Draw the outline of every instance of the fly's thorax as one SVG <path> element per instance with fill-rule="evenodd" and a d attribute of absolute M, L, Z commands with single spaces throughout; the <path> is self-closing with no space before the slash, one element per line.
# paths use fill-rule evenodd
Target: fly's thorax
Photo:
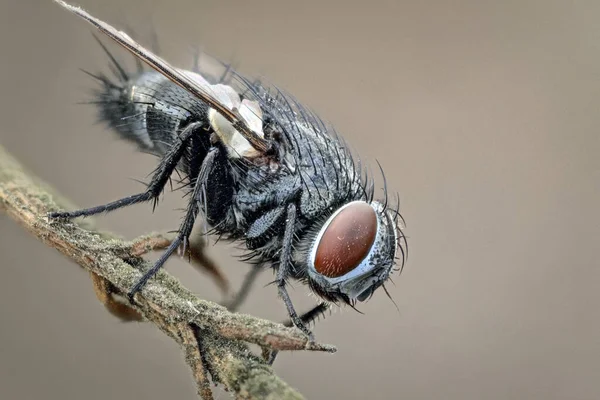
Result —
<path fill-rule="evenodd" d="M 308 277 L 310 285 L 318 294 L 327 299 L 349 301 L 364 301 L 386 280 L 394 264 L 398 234 L 394 221 L 381 203 L 374 201 L 370 203 L 360 200 L 350 202 L 337 209 L 323 224 L 312 241 L 307 255 Z"/>

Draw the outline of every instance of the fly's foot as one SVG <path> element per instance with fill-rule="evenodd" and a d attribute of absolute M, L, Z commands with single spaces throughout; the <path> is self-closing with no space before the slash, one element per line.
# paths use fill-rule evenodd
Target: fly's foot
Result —
<path fill-rule="evenodd" d="M 298 316 L 295 311 L 290 316 L 289 320 L 284 322 L 283 325 L 289 327 L 294 326 L 302 331 L 306 335 L 307 339 L 305 346 L 305 350 L 313 350 L 320 349 L 320 345 L 316 343 L 314 335 L 310 329 L 308 328 L 303 320 L 303 317 Z M 278 350 L 267 350 L 263 349 L 263 357 L 267 364 L 272 366 L 279 352 Z"/>
<path fill-rule="evenodd" d="M 146 274 L 143 276 L 137 281 L 127 294 L 127 300 L 128 298 L 130 304 L 135 305 L 135 296 L 145 285 L 149 279 L 148 274 Z"/>
<path fill-rule="evenodd" d="M 127 293 L 127 298 L 129 302 L 131 305 L 135 305 L 135 298 L 134 300 L 135 295 L 139 289 L 136 291 L 135 291 L 132 289 L 131 291 Z"/>
<path fill-rule="evenodd" d="M 81 212 L 86 210 L 76 210 L 74 211 L 55 211 L 47 213 L 46 216 L 49 222 L 63 222 L 70 221 L 78 217 L 83 216 L 87 216 Z"/>
<path fill-rule="evenodd" d="M 306 334 L 308 330 L 307 336 L 308 340 L 305 346 L 305 350 L 315 350 L 331 352 L 336 352 L 336 347 L 319 344 L 314 341 L 314 336 L 311 331 L 306 328 L 306 325 L 310 324 L 324 314 L 329 308 L 329 303 L 322 302 L 300 316 L 296 318 L 299 319 L 304 329 L 295 324 L 291 318 L 283 322 L 284 326 L 289 327 L 296 326 Z M 272 366 L 279 351 L 276 350 L 263 349 L 263 357 L 268 364 Z"/>
<path fill-rule="evenodd" d="M 214 280 L 222 292 L 226 295 L 229 293 L 230 284 L 225 275 L 215 262 L 205 253 L 205 238 L 199 235 L 199 238 L 195 238 L 185 245 L 185 253 L 181 255 L 186 257 L 194 267 L 200 271 L 205 272 Z M 124 245 L 119 245 L 116 250 L 126 259 L 130 259 L 133 257 L 141 257 L 153 251 L 161 251 L 167 249 L 173 242 L 176 238 L 175 234 L 152 233 L 140 237 Z M 142 283 L 134 292 L 133 288 L 128 295 L 130 302 L 133 302 L 133 295 L 143 287 Z"/>
<path fill-rule="evenodd" d="M 181 247 L 182 251 L 181 256 L 187 258 L 195 269 L 207 273 L 215 282 L 224 295 L 228 295 L 230 288 L 229 282 L 223 272 L 212 258 L 205 253 L 206 243 L 204 236 L 198 235 L 193 235 L 191 240 Z M 168 235 L 157 233 L 153 233 L 138 238 L 129 244 L 127 249 L 132 256 L 140 257 L 153 251 L 166 250 L 176 238 L 176 234 Z"/>
<path fill-rule="evenodd" d="M 314 335 L 312 332 L 303 321 L 299 316 L 295 315 L 292 318 L 293 323 L 295 327 L 301 330 L 307 337 L 306 349 L 309 350 L 313 348 L 315 344 L 315 340 Z"/>
<path fill-rule="evenodd" d="M 47 218 L 50 220 L 58 220 L 62 221 L 64 220 L 68 220 L 72 218 L 69 212 L 52 212 L 47 214 Z"/>

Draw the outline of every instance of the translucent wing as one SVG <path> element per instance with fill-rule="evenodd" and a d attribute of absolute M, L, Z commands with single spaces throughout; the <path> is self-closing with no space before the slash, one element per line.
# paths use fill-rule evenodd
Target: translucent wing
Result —
<path fill-rule="evenodd" d="M 226 89 L 225 85 L 211 85 L 204 79 L 196 74 L 178 69 L 142 46 L 125 33 L 94 17 L 80 8 L 69 4 L 61 0 L 54 0 L 58 4 L 84 19 L 130 52 L 136 57 L 143 61 L 173 82 L 208 104 L 219 116 L 230 124 L 233 131 L 239 132 L 258 153 L 267 153 L 270 149 L 270 142 L 264 139 L 261 131 L 257 131 L 259 127 L 256 110 L 249 112 L 254 107 L 246 103 L 242 104 L 232 100 L 230 91 Z M 220 125 L 224 125 L 223 120 Z"/>

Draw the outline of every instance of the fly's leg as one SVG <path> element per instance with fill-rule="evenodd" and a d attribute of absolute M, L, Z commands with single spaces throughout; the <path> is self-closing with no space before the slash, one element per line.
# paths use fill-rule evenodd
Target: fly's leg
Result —
<path fill-rule="evenodd" d="M 123 198 L 104 205 L 68 212 L 54 212 L 49 214 L 49 217 L 55 219 L 70 219 L 82 216 L 89 216 L 104 212 L 109 212 L 120 208 L 154 199 L 154 206 L 158 199 L 158 197 L 163 190 L 178 163 L 184 154 L 187 142 L 196 130 L 203 125 L 199 122 L 195 122 L 188 125 L 181 133 L 176 141 L 163 158 L 157 168 L 145 192 Z"/>
<path fill-rule="evenodd" d="M 254 221 L 246 233 L 246 244 L 249 249 L 255 249 L 261 245 L 265 237 L 270 238 L 270 232 L 276 231 L 279 235 L 285 220 L 287 207 L 286 205 L 298 200 L 302 192 L 302 187 L 292 187 L 281 196 L 276 196 L 275 200 L 270 193 L 268 195 L 273 208 Z M 246 298 L 249 293 L 254 282 L 260 273 L 264 268 L 260 265 L 254 265 L 245 277 L 239 292 L 225 305 L 230 311 L 236 311 Z M 296 184 L 292 180 L 291 185 Z"/>
<path fill-rule="evenodd" d="M 185 216 L 179 229 L 176 237 L 167 248 L 151 269 L 147 271 L 133 287 L 128 294 L 128 298 L 132 302 L 135 294 L 143 288 L 150 278 L 152 278 L 162 267 L 166 261 L 182 244 L 187 248 L 189 244 L 189 237 L 191 233 L 200 208 L 202 197 L 206 187 L 206 183 L 215 163 L 219 151 L 217 147 L 213 147 L 208 153 L 203 162 L 190 199 Z"/>
<path fill-rule="evenodd" d="M 187 256 L 192 266 L 203 273 L 208 273 L 218 286 L 224 295 L 229 293 L 229 282 L 224 273 L 213 259 L 207 255 L 205 251 L 206 244 L 205 235 L 199 235 L 195 236 L 192 234 L 187 254 L 182 254 L 182 256 Z M 175 235 L 164 235 L 157 232 L 152 234 L 143 236 L 135 240 L 126 246 L 126 250 L 134 256 L 140 257 L 152 251 L 165 250 L 171 243 Z"/>
<path fill-rule="evenodd" d="M 225 304 L 228 310 L 232 312 L 236 311 L 245 300 L 251 289 L 255 281 L 259 274 L 263 269 L 261 265 L 254 265 L 250 271 L 246 275 L 240 289 L 230 301 Z"/>
<path fill-rule="evenodd" d="M 303 323 L 308 324 L 312 322 L 324 313 L 330 306 L 326 303 L 320 303 L 311 309 L 300 316 Z M 269 365 L 273 364 L 278 354 L 279 350 L 267 350 L 267 353 L 264 354 L 264 357 Z M 294 326 L 291 320 L 286 320 L 283 324 L 288 327 Z"/>
<path fill-rule="evenodd" d="M 296 205 L 292 202 L 288 207 L 282 246 L 282 249 L 279 268 L 277 272 L 277 283 L 279 294 L 286 306 L 290 318 L 294 325 L 307 335 L 309 342 L 314 342 L 314 336 L 310 330 L 298 315 L 294 307 L 286 287 L 286 280 L 290 275 L 290 262 L 296 217 Z"/>

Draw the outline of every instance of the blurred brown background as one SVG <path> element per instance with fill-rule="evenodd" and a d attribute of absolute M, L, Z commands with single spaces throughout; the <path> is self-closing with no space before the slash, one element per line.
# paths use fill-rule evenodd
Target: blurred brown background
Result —
<path fill-rule="evenodd" d="M 280 375 L 311 399 L 600 399 L 600 269 L 598 263 L 600 183 L 600 1 L 379 1 L 375 2 L 159 0 L 79 0 L 90 12 L 120 26 L 128 25 L 145 35 L 155 25 L 166 58 L 181 66 L 189 66 L 194 43 L 221 59 L 236 61 L 244 73 L 267 76 L 331 121 L 373 167 L 377 158 L 385 168 L 390 187 L 400 192 L 411 252 L 406 269 L 390 290 L 401 312 L 381 292 L 361 308 L 365 316 L 344 308 L 316 326 L 317 339 L 340 347 L 336 355 L 304 353 L 282 354 L 275 365 Z M 196 396 L 190 375 L 176 346 L 151 325 L 118 323 L 95 299 L 88 276 L 52 249 L 41 245 L 5 216 L 0 214 L 0 399 L 192 399 Z M 46 0 L 2 0 L 0 7 L 0 141 L 29 168 L 81 206 L 96 205 L 139 191 L 140 185 L 130 178 L 143 179 L 154 167 L 156 159 L 136 152 L 95 122 L 94 108 L 77 104 L 94 84 L 78 68 L 96 70 L 108 64 L 86 24 Z M 137 206 L 97 219 L 98 226 L 132 238 L 144 232 L 177 228 L 182 194 L 169 192 L 154 216 L 148 206 Z M 242 311 L 278 320 L 286 315 L 273 286 L 262 288 L 273 276 L 267 271 Z M 203 298 L 220 300 L 212 281 L 176 259 L 167 267 Z M 231 256 L 231 247 L 220 245 L 210 249 L 237 287 L 248 268 Z M 301 309 L 313 303 L 305 287 L 296 284 L 292 294 Z"/>

